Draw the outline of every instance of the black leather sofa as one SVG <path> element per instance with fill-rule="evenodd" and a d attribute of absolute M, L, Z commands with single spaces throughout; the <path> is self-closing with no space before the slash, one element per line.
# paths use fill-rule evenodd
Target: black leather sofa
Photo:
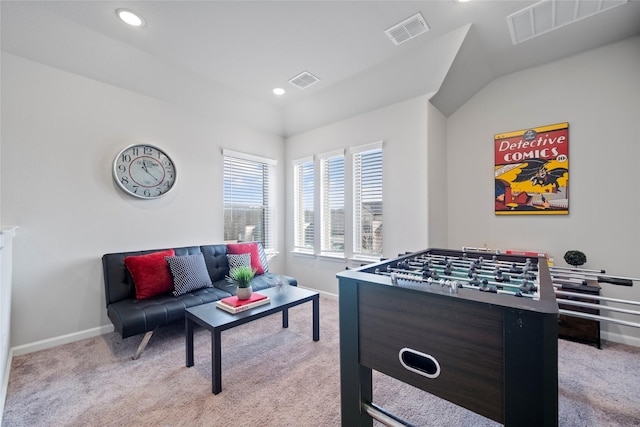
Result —
<path fill-rule="evenodd" d="M 199 289 L 176 297 L 169 293 L 158 295 L 144 299 L 137 299 L 133 279 L 125 264 L 125 257 L 143 255 L 164 250 L 160 249 L 105 254 L 102 258 L 107 314 L 122 339 L 141 334 L 145 335 L 134 357 L 135 360 L 144 349 L 156 328 L 178 321 L 184 321 L 186 308 L 211 302 L 233 295 L 236 288 L 224 279 L 229 273 L 229 266 L 227 258 L 227 246 L 223 244 L 208 245 L 173 248 L 176 256 L 203 254 L 207 270 L 214 287 Z M 266 272 L 255 276 L 251 284 L 253 290 L 258 291 L 283 283 L 297 287 L 297 280 L 291 277 Z"/>

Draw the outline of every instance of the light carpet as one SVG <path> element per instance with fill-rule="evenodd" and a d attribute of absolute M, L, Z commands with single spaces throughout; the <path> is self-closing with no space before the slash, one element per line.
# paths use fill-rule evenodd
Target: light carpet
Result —
<path fill-rule="evenodd" d="M 184 324 L 175 324 L 158 330 L 139 359 L 131 360 L 141 337 L 122 340 L 116 332 L 13 358 L 2 426 L 227 426 L 340 426 L 339 330 L 337 301 L 322 296 L 320 306 L 321 318 L 320 341 L 312 342 L 311 303 L 290 309 L 289 329 L 283 329 L 280 315 L 270 316 L 222 333 L 222 394 L 211 394 L 210 333 L 198 328 L 195 334 L 195 367 L 185 368 Z M 560 339 L 559 347 L 559 426 L 640 426 L 640 349 L 604 341 L 602 350 Z M 495 426 L 499 424 L 382 374 L 374 372 L 373 402 L 417 426 Z"/>

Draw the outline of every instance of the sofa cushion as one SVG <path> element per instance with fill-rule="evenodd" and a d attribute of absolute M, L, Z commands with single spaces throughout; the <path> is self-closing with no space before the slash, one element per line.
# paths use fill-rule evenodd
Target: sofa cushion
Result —
<path fill-rule="evenodd" d="M 214 283 L 220 280 L 225 280 L 225 276 L 229 273 L 228 261 L 226 256 L 227 252 L 226 244 L 218 244 L 214 245 L 209 245 L 201 246 L 201 251 L 204 255 L 206 266 L 212 281 Z"/>
<path fill-rule="evenodd" d="M 242 254 L 249 253 L 251 256 L 251 267 L 256 270 L 256 274 L 259 275 L 264 274 L 264 269 L 262 265 L 258 251 L 258 246 L 256 242 L 249 243 L 243 243 L 227 244 L 227 254 Z"/>
<path fill-rule="evenodd" d="M 255 276 L 251 283 L 252 288 L 254 291 L 258 291 L 269 288 L 287 285 L 293 286 L 297 286 L 297 280 L 291 277 L 283 275 L 271 273 L 266 273 L 259 276 Z"/>
<path fill-rule="evenodd" d="M 207 287 L 212 287 L 212 283 L 207 270 L 203 255 L 200 253 L 191 255 L 166 257 L 173 279 L 174 288 L 173 293 L 174 296 L 179 296 L 195 290 Z"/>
<path fill-rule="evenodd" d="M 184 322 L 186 308 L 217 301 L 233 294 L 216 288 L 203 288 L 185 294 L 175 298 L 171 293 L 160 295 L 146 299 L 127 299 L 114 303 L 108 304 L 107 313 L 118 333 L 124 338 L 144 333 L 173 322 Z"/>
<path fill-rule="evenodd" d="M 167 250 L 143 255 L 124 257 L 124 262 L 132 277 L 136 291 L 136 298 L 141 299 L 149 298 L 160 294 L 172 292 L 174 284 L 165 256 L 175 256 L 175 252 L 172 248 Z"/>

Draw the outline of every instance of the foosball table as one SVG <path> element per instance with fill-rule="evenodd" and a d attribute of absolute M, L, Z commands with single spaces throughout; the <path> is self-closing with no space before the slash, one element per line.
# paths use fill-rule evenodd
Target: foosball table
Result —
<path fill-rule="evenodd" d="M 372 393 L 372 369 L 391 376 L 507 426 L 558 426 L 558 309 L 547 263 L 521 256 L 437 249 L 428 249 L 339 273 L 341 408 L 342 426 L 372 426 L 374 418 L 388 425 L 409 425 L 375 403 Z"/>

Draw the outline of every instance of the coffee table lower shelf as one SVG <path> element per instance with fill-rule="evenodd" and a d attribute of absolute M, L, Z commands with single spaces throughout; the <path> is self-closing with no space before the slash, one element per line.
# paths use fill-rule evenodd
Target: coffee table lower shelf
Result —
<path fill-rule="evenodd" d="M 194 366 L 194 353 L 193 336 L 195 324 L 200 325 L 211 332 L 212 382 L 212 393 L 217 394 L 222 391 L 221 366 L 221 332 L 246 323 L 277 313 L 282 311 L 282 320 L 283 328 L 288 328 L 288 309 L 295 306 L 311 301 L 312 307 L 313 341 L 319 341 L 319 293 L 305 289 L 291 286 L 287 286 L 283 289 L 268 288 L 257 292 L 270 297 L 271 303 L 235 314 L 231 314 L 217 308 L 215 303 L 210 303 L 186 309 L 185 322 L 186 348 L 186 367 Z"/>

